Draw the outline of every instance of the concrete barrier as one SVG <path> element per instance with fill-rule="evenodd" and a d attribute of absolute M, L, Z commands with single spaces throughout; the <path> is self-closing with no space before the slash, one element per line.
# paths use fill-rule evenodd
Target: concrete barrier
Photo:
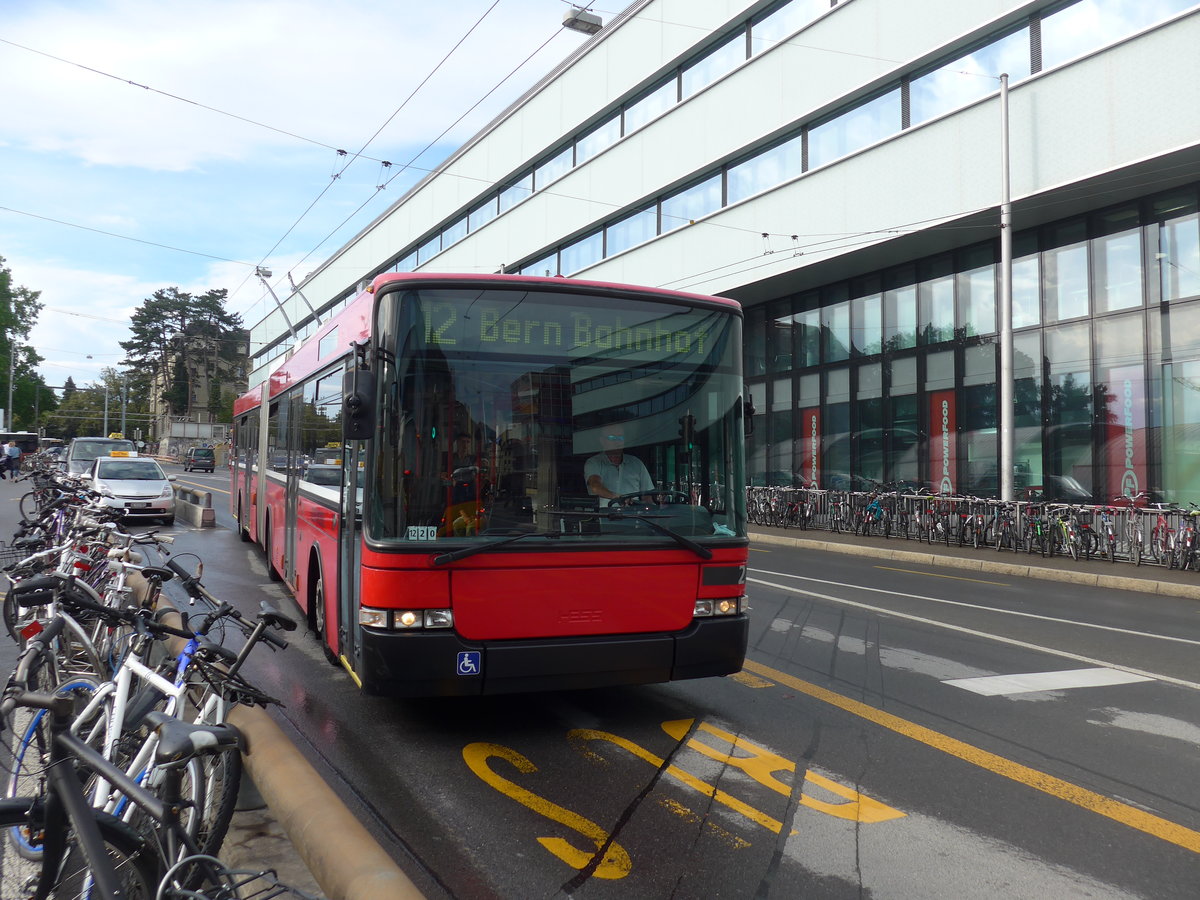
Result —
<path fill-rule="evenodd" d="M 423 900 L 424 895 L 358 821 L 264 710 L 239 705 L 230 711 L 227 720 L 241 731 L 248 742 L 243 758 L 249 775 L 325 895 L 331 900 Z"/>
<path fill-rule="evenodd" d="M 424 900 L 424 895 L 382 848 L 310 764 L 264 709 L 237 705 L 230 710 L 226 720 L 240 730 L 247 741 L 243 753 L 244 770 L 328 900 Z M 178 613 L 163 597 L 162 606 L 169 610 L 162 618 L 175 628 L 183 625 Z M 144 598 L 145 583 L 138 575 L 133 584 L 135 597 Z M 179 637 L 167 641 L 171 653 L 178 653 L 185 644 Z"/>
<path fill-rule="evenodd" d="M 212 492 L 185 487 L 178 485 L 174 485 L 175 501 L 175 516 L 183 519 L 197 527 L 216 527 L 215 511 L 212 507 Z"/>

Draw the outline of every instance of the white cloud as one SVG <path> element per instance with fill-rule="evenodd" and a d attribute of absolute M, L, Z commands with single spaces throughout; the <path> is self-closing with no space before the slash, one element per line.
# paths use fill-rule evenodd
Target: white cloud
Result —
<path fill-rule="evenodd" d="M 580 36 L 561 30 L 562 0 L 504 0 L 378 136 L 373 136 L 493 1 L 459 0 L 448 6 L 389 0 L 349 0 L 336 4 L 306 0 L 207 0 L 201 4 L 162 0 L 5 0 L 0 49 L 0 96 L 4 96 L 5 126 L 0 152 L 0 252 L 16 284 L 41 291 L 45 310 L 33 334 L 47 383 L 86 382 L 124 357 L 116 342 L 128 338 L 128 315 L 157 289 L 173 286 L 196 293 L 217 287 L 230 290 L 230 307 L 253 325 L 272 302 L 252 272 L 264 259 L 283 285 L 290 267 L 298 281 L 402 193 L 401 181 L 374 196 L 384 176 L 377 161 L 361 160 L 337 180 L 311 212 L 304 212 L 346 162 L 331 150 L 252 123 L 257 122 L 352 153 L 372 140 L 364 155 L 405 164 L 553 34 L 554 38 L 531 65 L 469 115 L 436 152 L 467 139 L 582 42 Z M 326 242 L 347 215 L 369 198 L 366 208 Z"/>

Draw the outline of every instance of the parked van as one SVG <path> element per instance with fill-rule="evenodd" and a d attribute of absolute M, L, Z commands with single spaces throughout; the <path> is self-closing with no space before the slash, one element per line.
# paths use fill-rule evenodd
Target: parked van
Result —
<path fill-rule="evenodd" d="M 67 451 L 66 464 L 68 474 L 81 475 L 88 471 L 93 461 L 99 457 L 109 455 L 114 451 L 137 453 L 133 440 L 98 437 L 75 437 L 71 442 Z"/>
<path fill-rule="evenodd" d="M 186 451 L 183 467 L 185 472 L 196 470 L 214 472 L 215 456 L 213 448 L 193 447 Z"/>

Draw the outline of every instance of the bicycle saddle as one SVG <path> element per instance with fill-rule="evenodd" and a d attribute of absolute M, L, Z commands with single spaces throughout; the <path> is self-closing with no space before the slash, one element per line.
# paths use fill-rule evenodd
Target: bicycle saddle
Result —
<path fill-rule="evenodd" d="M 191 724 L 155 709 L 146 714 L 145 722 L 159 734 L 159 740 L 154 759 L 159 766 L 182 762 L 194 756 L 218 753 L 233 749 L 242 749 L 244 740 L 240 732 L 234 726 L 226 724 L 212 726 Z"/>

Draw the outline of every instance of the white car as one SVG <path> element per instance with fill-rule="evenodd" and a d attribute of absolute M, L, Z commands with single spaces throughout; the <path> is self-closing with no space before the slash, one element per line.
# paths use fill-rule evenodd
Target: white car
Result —
<path fill-rule="evenodd" d="M 113 456 L 96 458 L 87 474 L 92 489 L 99 493 L 107 506 L 123 510 L 126 519 L 159 519 L 166 525 L 172 525 L 175 518 L 174 475 L 167 476 L 157 461 L 147 457 L 125 456 Z"/>

